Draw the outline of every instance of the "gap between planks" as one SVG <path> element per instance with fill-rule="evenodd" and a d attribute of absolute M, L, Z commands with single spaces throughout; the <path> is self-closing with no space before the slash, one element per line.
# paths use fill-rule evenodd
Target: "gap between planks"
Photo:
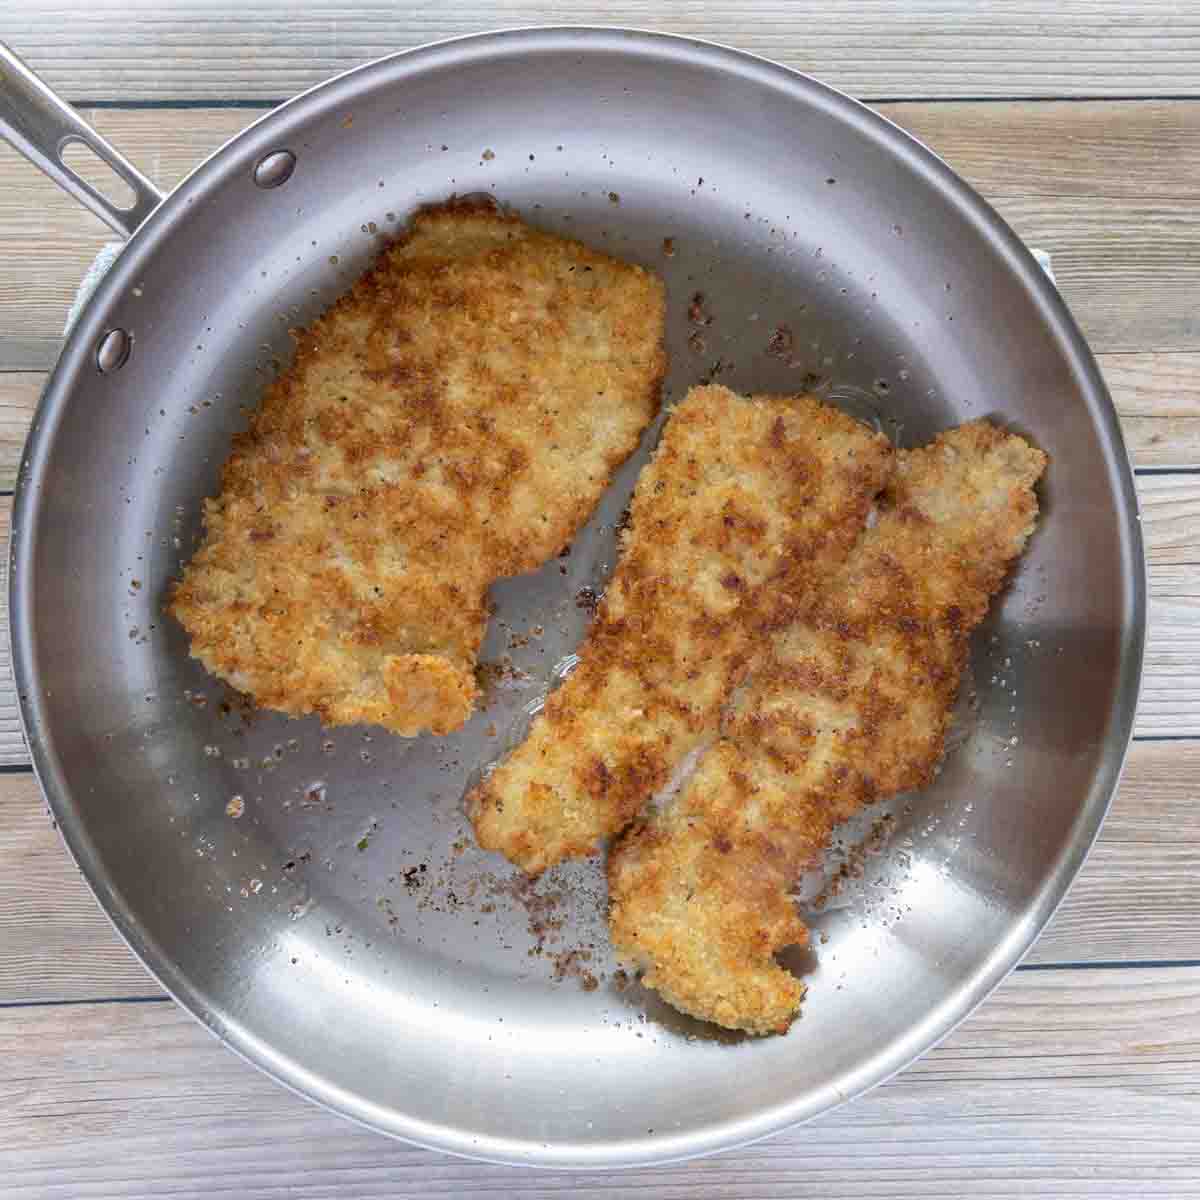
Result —
<path fill-rule="evenodd" d="M 1192 252 L 1200 237 L 1200 101 L 1004 103 L 904 103 L 880 105 L 880 111 L 927 142 L 999 209 L 1022 237 L 1052 254 L 1060 287 L 1096 352 L 1200 351 L 1200 324 L 1193 301 L 1200 290 L 1200 259 Z M 115 235 L 6 146 L 0 146 L 0 250 L 7 266 L 0 284 L 0 369 L 45 369 L 79 280 L 101 246 Z M 229 109 L 102 109 L 86 114 L 160 186 L 169 189 L 191 167 L 253 120 L 255 114 Z"/>
<path fill-rule="evenodd" d="M 1200 960 L 1200 896 L 1195 887 L 1196 845 L 1200 840 L 1200 743 L 1137 742 L 1132 747 L 1123 780 L 1096 846 L 1067 898 L 1027 958 L 1032 965 Z M 35 778 L 31 773 L 0 775 L 0 1004 L 90 1001 L 163 995 L 160 988 L 118 937 L 75 868 L 52 824 Z"/>
<path fill-rule="evenodd" d="M 715 1200 L 907 1198 L 926 1200 L 970 1195 L 1069 1198 L 1194 1195 L 1200 1187 L 1200 968 L 1039 972 L 1016 973 L 946 1041 L 894 1079 L 833 1113 L 747 1148 L 672 1166 L 586 1174 L 475 1164 L 379 1137 L 301 1100 L 229 1053 L 183 1011 L 169 1004 L 33 1007 L 0 1012 L 0 1049 L 8 1082 L 0 1115 L 0 1166 L 8 1200 L 41 1200 L 46 1196 L 129 1198 L 161 1194 L 153 1182 L 170 1176 L 170 1194 L 180 1200 L 226 1194 L 258 1200 L 315 1200 L 332 1194 L 391 1198 L 487 1196 L 495 1200 L 611 1200 L 638 1194 L 671 1200 L 701 1196 Z M 788 1036 L 803 1036 L 803 1021 Z"/>

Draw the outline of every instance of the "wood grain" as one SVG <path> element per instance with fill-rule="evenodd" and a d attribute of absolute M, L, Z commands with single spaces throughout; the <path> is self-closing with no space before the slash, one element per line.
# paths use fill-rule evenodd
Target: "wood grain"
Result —
<path fill-rule="evenodd" d="M 1126 962 L 1200 959 L 1200 894 L 1195 887 L 1200 847 L 1200 743 L 1138 742 L 1133 746 L 1122 784 L 1097 844 L 1065 902 L 1026 960 L 1031 963 Z M 116 934 L 79 875 L 53 826 L 33 774 L 0 774 L 0 1004 L 78 1001 L 164 994 Z"/>
<path fill-rule="evenodd" d="M 1200 292 L 1200 256 L 1194 252 L 1200 236 L 1200 211 L 1195 200 L 1134 201 L 995 197 L 997 211 L 1029 245 L 1042 248 L 1052 255 L 1056 283 L 1095 352 L 1200 349 L 1200 315 L 1193 301 Z"/>
<path fill-rule="evenodd" d="M 35 409 L 47 377 L 46 372 L 0 372 L 0 490 L 9 492 L 14 486 L 22 452 Z"/>
<path fill-rule="evenodd" d="M 1132 459 L 1138 467 L 1166 467 L 1197 466 L 1200 461 L 1200 353 L 1171 353 L 1141 353 L 1099 355 L 1100 365 L 1121 417 L 1123 430 Z"/>
<path fill-rule="evenodd" d="M 1149 574 L 1151 594 L 1147 649 L 1135 731 L 1140 736 L 1176 737 L 1200 735 L 1200 626 L 1200 572 L 1195 565 L 1151 565 Z M 1196 792 L 1200 797 L 1200 781 L 1196 781 Z"/>
<path fill-rule="evenodd" d="M 1194 476 L 1187 474 L 1164 474 L 1138 477 L 1138 491 L 1147 561 L 1151 565 L 1200 566 L 1200 489 Z M 1196 576 L 1200 582 L 1200 570 Z"/>
<path fill-rule="evenodd" d="M 1194 299 L 1200 292 L 1200 258 L 1193 251 L 1200 238 L 1200 104 L 1179 101 L 1144 103 L 1081 102 L 1051 104 L 927 103 L 882 105 L 881 111 L 925 140 L 992 201 L 1025 239 L 1052 253 L 1061 288 L 1096 352 L 1200 351 L 1200 321 Z M 0 146 L 0 251 L 7 267 L 0 281 L 0 368 L 45 370 L 79 280 L 101 246 L 114 237 L 101 222 L 61 192 L 6 146 Z M 162 187 L 171 187 L 192 166 L 259 115 L 242 110 L 101 110 L 86 113 Z"/>
<path fill-rule="evenodd" d="M 1200 188 L 1200 105 L 1186 102 L 1146 100 L 1134 102 L 1068 101 L 968 103 L 960 102 L 928 102 L 882 103 L 871 106 L 931 147 L 988 197 L 1122 197 L 1135 200 L 1195 198 Z"/>
<path fill-rule="evenodd" d="M 1195 888 L 1200 856 L 1200 742 L 1140 741 L 1132 745 L 1120 788 L 1094 848 L 1061 907 L 1027 957 L 1027 963 L 1200 961 L 1200 892 Z"/>
<path fill-rule="evenodd" d="M 120 939 L 85 884 L 54 827 L 35 777 L 30 773 L 0 774 L 0 1004 L 53 1000 L 113 998 L 141 995 L 166 995 Z"/>
<path fill-rule="evenodd" d="M 0 600 L 0 767 L 13 765 L 28 766 L 30 761 L 21 726 L 15 685 L 12 670 L 7 592 L 7 567 L 3 573 L 3 596 Z M 6 497 L 0 503 L 0 544 L 7 545 L 10 527 L 11 499 Z"/>
<path fill-rule="evenodd" d="M 1193 95 L 1200 93 L 1200 22 L 1193 7 L 1168 0 L 1144 0 L 1135 6 L 1116 0 L 1064 0 L 1044 6 L 1007 0 L 982 6 L 971 0 L 916 0 L 902 5 L 886 0 L 720 0 L 702 5 L 688 0 L 540 3 L 523 0 L 470 0 L 437 6 L 329 1 L 298 10 L 287 0 L 260 0 L 252 7 L 221 0 L 98 1 L 74 7 L 67 22 L 57 0 L 23 0 L 0 9 L 0 38 L 9 42 L 70 99 L 171 100 L 282 99 L 370 58 L 452 36 L 490 29 L 541 24 L 600 24 L 651 28 L 725 42 L 812 73 L 860 97 L 906 97 Z"/>
<path fill-rule="evenodd" d="M 8 1200 L 43 1200 L 48 1196 L 124 1198 L 233 1196 L 258 1200 L 314 1200 L 318 1197 L 465 1197 L 606 1200 L 638 1194 L 673 1200 L 921 1198 L 976 1196 L 1073 1197 L 1194 1196 L 1200 1189 L 1200 1097 L 1193 1083 L 1200 1072 L 1200 968 L 1019 972 L 939 1048 L 889 1083 L 838 1111 L 758 1145 L 679 1165 L 617 1173 L 538 1172 L 455 1160 L 378 1137 L 305 1103 L 230 1054 L 172 1003 L 17 1008 L 0 1013 L 0 1053 L 6 1066 L 0 1115 L 0 1164 Z"/>

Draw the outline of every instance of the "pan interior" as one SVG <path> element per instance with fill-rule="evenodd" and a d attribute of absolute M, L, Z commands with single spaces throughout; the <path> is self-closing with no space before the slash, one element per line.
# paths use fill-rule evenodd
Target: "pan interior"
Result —
<path fill-rule="evenodd" d="M 931 161 L 832 92 L 733 54 L 665 39 L 559 32 L 453 44 L 369 67 L 272 115 L 190 179 L 130 249 L 75 337 L 43 408 L 19 507 L 17 641 L 33 753 L 71 845 L 117 924 L 175 993 L 243 1053 L 311 1096 L 379 1128 L 448 1150 L 513 1161 L 605 1165 L 679 1156 L 737 1143 L 825 1109 L 889 1073 L 940 1035 L 1025 947 L 1062 891 L 1100 818 L 1129 732 L 1140 577 L 1130 548 L 1128 471 L 1105 398 L 1067 335 L 1052 326 L 998 226 L 992 230 Z M 705 378 L 745 391 L 819 389 L 909 446 L 954 423 L 989 414 L 1029 435 L 1052 455 L 1041 531 L 977 642 L 955 750 L 934 788 L 870 813 L 844 844 L 871 843 L 862 875 L 813 918 L 815 951 L 793 962 L 811 988 L 803 1017 L 786 1038 L 740 1039 L 682 1019 L 618 973 L 607 948 L 602 871 L 595 861 L 554 870 L 532 887 L 473 844 L 460 801 L 473 772 L 502 753 L 566 666 L 613 563 L 614 529 L 657 425 L 564 558 L 494 589 L 486 705 L 460 734 L 404 741 L 377 729 L 335 729 L 250 711 L 188 658 L 183 633 L 160 614 L 165 589 L 197 542 L 201 498 L 213 493 L 230 438 L 290 350 L 289 333 L 346 288 L 418 203 L 486 191 L 533 222 L 660 271 L 670 289 L 668 403 Z M 112 324 L 134 334 L 130 362 L 108 377 L 91 367 L 90 346 Z M 270 191 L 254 186 L 254 164 L 277 148 L 297 155 L 291 179 Z M 688 318 L 697 293 L 706 324 Z"/>

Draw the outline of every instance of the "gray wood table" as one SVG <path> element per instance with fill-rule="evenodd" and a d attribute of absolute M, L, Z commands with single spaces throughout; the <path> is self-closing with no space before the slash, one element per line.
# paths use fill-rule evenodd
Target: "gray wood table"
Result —
<path fill-rule="evenodd" d="M 764 1197 L 1200 1196 L 1200 315 L 1200 4 L 1058 0 L 1053 5 L 935 0 L 621 2 L 614 5 L 513 3 L 281 3 L 8 0 L 0 9 L 0 34 L 165 187 L 262 110 L 333 73 L 385 52 L 476 29 L 561 20 L 650 26 L 723 40 L 797 66 L 866 99 L 934 147 L 985 194 L 1028 241 L 1052 252 L 1060 286 L 1102 361 L 1138 471 L 1152 592 L 1150 643 L 1136 741 L 1114 810 L 1079 882 L 1023 967 L 946 1043 L 891 1083 L 828 1117 L 757 1146 L 691 1164 L 615 1175 L 548 1174 L 461 1162 L 387 1141 L 306 1105 L 225 1051 L 163 995 L 102 918 L 51 827 L 20 736 L 5 646 L 0 661 L 0 1188 L 5 1197 L 557 1196 Z M 0 145 L 0 519 L 5 525 L 19 450 L 79 278 L 108 236 L 103 227 Z"/>

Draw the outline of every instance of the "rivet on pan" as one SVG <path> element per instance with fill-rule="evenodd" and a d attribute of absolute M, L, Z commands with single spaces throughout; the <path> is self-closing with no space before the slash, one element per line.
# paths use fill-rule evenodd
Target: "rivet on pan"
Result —
<path fill-rule="evenodd" d="M 133 340 L 130 334 L 118 327 L 108 331 L 98 342 L 96 350 L 96 364 L 101 373 L 110 374 L 121 368 L 127 361 L 130 355 Z"/>
<path fill-rule="evenodd" d="M 290 178 L 296 166 L 296 157 L 290 150 L 277 150 L 266 155 L 259 161 L 254 171 L 254 181 L 260 188 L 267 189 L 278 187 Z"/>

